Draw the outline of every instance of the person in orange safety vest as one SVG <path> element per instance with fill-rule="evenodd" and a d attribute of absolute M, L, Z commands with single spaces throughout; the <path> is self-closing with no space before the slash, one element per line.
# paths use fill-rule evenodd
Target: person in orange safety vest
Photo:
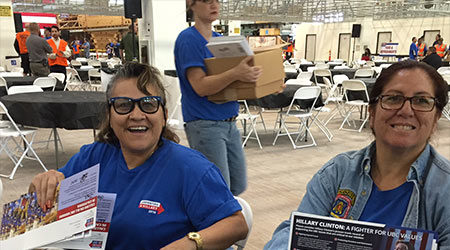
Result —
<path fill-rule="evenodd" d="M 49 64 L 50 68 L 50 72 L 62 73 L 66 76 L 66 67 L 68 66 L 68 62 L 67 58 L 71 57 L 71 52 L 66 41 L 60 38 L 60 31 L 57 25 L 51 27 L 52 38 L 47 41 L 52 48 L 54 53 L 49 54 L 48 59 Z M 66 81 L 64 80 L 64 86 Z"/>
<path fill-rule="evenodd" d="M 442 58 L 444 58 L 447 54 L 448 53 L 447 46 L 446 44 L 443 44 L 443 38 L 441 38 L 437 41 L 439 42 L 435 45 L 436 51 L 436 53 Z"/>
<path fill-rule="evenodd" d="M 425 56 L 427 51 L 427 47 L 425 43 L 422 41 L 424 41 L 424 37 L 420 37 L 418 40 L 417 46 L 418 50 L 418 55 L 419 57 L 423 57 Z"/>
<path fill-rule="evenodd" d="M 73 58 L 78 58 L 80 55 L 81 47 L 80 43 L 82 43 L 77 39 L 75 40 L 71 43 L 71 45 L 73 54 Z"/>
<path fill-rule="evenodd" d="M 24 74 L 27 75 L 31 73 L 30 66 L 29 56 L 27 47 L 26 46 L 26 41 L 30 34 L 29 28 L 29 24 L 25 24 L 25 31 L 19 32 L 16 34 L 16 38 L 14 43 L 14 47 L 16 51 L 19 55 L 21 59 L 21 66 L 24 70 Z"/>

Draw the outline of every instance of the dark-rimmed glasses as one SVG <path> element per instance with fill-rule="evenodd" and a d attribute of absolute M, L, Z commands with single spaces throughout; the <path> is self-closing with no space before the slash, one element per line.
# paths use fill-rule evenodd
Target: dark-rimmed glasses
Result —
<path fill-rule="evenodd" d="M 216 1 L 218 3 L 220 3 L 219 0 L 196 0 L 198 1 L 209 4 L 211 4 Z"/>
<path fill-rule="evenodd" d="M 397 110 L 401 109 L 406 101 L 410 101 L 410 105 L 412 110 L 423 112 L 428 112 L 432 111 L 434 107 L 436 102 L 436 98 L 427 96 L 416 96 L 408 97 L 401 95 L 380 95 L 376 100 L 380 100 L 381 108 L 388 110 Z"/>
<path fill-rule="evenodd" d="M 148 114 L 152 114 L 158 111 L 161 101 L 161 96 L 148 96 L 137 99 L 126 97 L 114 97 L 109 99 L 109 103 L 114 109 L 117 114 L 125 115 L 133 111 L 135 107 L 135 103 L 137 103 L 141 111 Z"/>

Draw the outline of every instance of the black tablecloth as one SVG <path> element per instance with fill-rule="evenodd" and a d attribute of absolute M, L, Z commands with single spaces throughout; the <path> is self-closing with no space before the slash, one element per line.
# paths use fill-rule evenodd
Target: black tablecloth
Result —
<path fill-rule="evenodd" d="M 11 86 L 29 85 L 33 85 L 34 80 L 39 77 L 31 76 L 28 76 L 24 77 L 4 77 L 5 81 L 6 80 L 8 88 L 13 87 Z M 6 88 L 3 86 L 1 86 L 0 89 L 0 97 L 3 96 L 7 95 Z"/>
<path fill-rule="evenodd" d="M 297 89 L 303 86 L 287 85 L 285 89 L 284 89 L 282 93 L 272 94 L 258 99 L 252 100 L 247 100 L 248 105 L 252 105 L 259 106 L 263 108 L 279 108 L 288 107 L 292 101 L 292 99 Z M 306 108 L 310 106 L 312 101 L 308 101 L 299 101 L 298 103 L 302 108 Z M 322 100 L 322 96 L 320 95 L 314 107 L 320 107 L 324 105 Z"/>
<path fill-rule="evenodd" d="M 45 128 L 51 128 L 55 127 L 69 129 L 89 129 L 98 127 L 106 102 L 106 98 L 105 93 L 101 92 L 67 91 L 59 91 L 57 92 L 51 92 L 29 93 L 12 95 L 1 97 L 0 99 L 8 109 L 13 118 L 17 123 L 30 126 Z"/>
<path fill-rule="evenodd" d="M 351 100 L 362 100 L 367 101 L 365 95 L 366 94 L 362 91 L 348 91 L 347 94 L 348 99 Z M 363 81 L 367 88 L 367 90 L 370 98 L 370 94 L 375 84 L 376 80 L 376 78 L 357 78 L 357 80 L 359 80 Z"/>
<path fill-rule="evenodd" d="M 89 79 L 88 71 L 93 68 L 86 69 L 82 69 L 78 68 L 75 70 L 77 71 L 79 75 L 81 80 L 84 81 L 88 81 Z M 95 68 L 96 69 L 100 70 L 101 69 Z"/>

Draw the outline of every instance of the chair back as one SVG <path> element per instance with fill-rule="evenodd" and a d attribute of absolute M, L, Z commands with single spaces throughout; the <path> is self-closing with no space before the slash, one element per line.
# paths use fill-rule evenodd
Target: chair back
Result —
<path fill-rule="evenodd" d="M 303 81 L 307 81 L 309 82 L 313 74 L 311 73 L 313 72 L 301 72 L 297 75 L 297 79 Z"/>
<path fill-rule="evenodd" d="M 23 93 L 24 93 L 43 92 L 42 88 L 36 85 L 24 85 L 20 86 L 13 86 L 8 89 L 8 95 L 18 94 Z"/>
<path fill-rule="evenodd" d="M 5 79 L 1 76 L 0 77 L 0 87 L 3 86 L 7 89 L 5 90 L 8 91 L 7 83 Z"/>
<path fill-rule="evenodd" d="M 380 67 L 383 68 L 387 68 L 391 66 L 391 64 L 380 64 Z"/>
<path fill-rule="evenodd" d="M 345 65 L 337 65 L 339 66 L 335 66 L 334 69 L 350 69 L 350 67 Z"/>
<path fill-rule="evenodd" d="M 371 67 L 375 67 L 375 65 L 376 67 L 375 62 L 371 61 L 366 61 L 366 65 L 367 65 Z"/>
<path fill-rule="evenodd" d="M 101 62 L 97 60 L 90 60 L 89 62 L 88 60 L 88 65 L 95 67 L 101 67 Z"/>
<path fill-rule="evenodd" d="M 62 83 L 63 83 L 66 77 L 67 76 L 63 73 L 57 73 L 53 72 L 51 73 L 47 76 L 52 77 L 53 77 L 60 81 Z"/>
<path fill-rule="evenodd" d="M 344 90 L 344 95 L 346 99 L 348 102 L 347 91 L 364 91 L 366 100 L 362 100 L 365 102 L 368 102 L 369 98 L 367 88 L 364 82 L 360 80 L 356 80 L 352 79 L 353 80 L 346 80 L 342 82 L 342 83 Z"/>
<path fill-rule="evenodd" d="M 319 69 L 327 69 L 329 68 L 329 64 L 328 64 L 321 62 L 320 63 L 316 63 L 315 67 L 317 67 Z"/>
<path fill-rule="evenodd" d="M 234 198 L 238 201 L 242 208 L 242 211 L 241 211 L 245 219 L 248 229 L 248 233 L 245 239 L 238 241 L 233 245 L 236 245 L 238 250 L 240 250 L 244 249 L 251 231 L 253 222 L 253 215 L 252 210 L 250 206 L 243 198 L 234 196 L 236 197 Z"/>
<path fill-rule="evenodd" d="M 442 75 L 450 74 L 450 67 L 446 67 L 448 66 L 444 67 L 441 67 L 437 69 L 437 72 Z"/>
<path fill-rule="evenodd" d="M 343 74 L 339 74 L 341 75 L 334 75 L 333 78 L 333 82 L 336 84 L 343 84 L 341 83 L 345 80 L 349 80 L 348 76 Z"/>
<path fill-rule="evenodd" d="M 354 78 L 359 78 L 364 77 L 369 78 L 374 76 L 374 70 L 370 68 L 361 68 L 363 69 L 358 69 L 355 73 Z"/>
<path fill-rule="evenodd" d="M 54 77 L 40 77 L 34 80 L 33 85 L 40 86 L 38 87 L 45 88 L 52 88 L 52 91 L 54 91 L 57 81 L 58 80 Z"/>
<path fill-rule="evenodd" d="M 76 67 L 81 67 L 82 65 L 81 61 L 76 60 L 72 60 L 71 63 L 72 67 L 78 66 Z"/>
<path fill-rule="evenodd" d="M 100 78 L 101 76 L 101 72 L 100 74 L 99 69 L 89 69 L 88 73 L 89 79 L 90 81 L 91 79 L 91 77 L 96 77 Z"/>
<path fill-rule="evenodd" d="M 332 75 L 330 70 L 328 69 L 317 69 L 315 70 L 314 71 L 314 75 L 317 77 L 330 77 L 330 79 Z"/>
<path fill-rule="evenodd" d="M 294 95 L 293 99 L 296 100 L 301 100 L 317 98 L 319 96 L 321 92 L 321 88 L 317 86 L 311 86 L 307 87 L 302 87 L 297 90 Z"/>
<path fill-rule="evenodd" d="M 83 62 L 87 62 L 87 59 L 83 57 L 79 57 L 75 59 L 76 61 Z"/>
<path fill-rule="evenodd" d="M 310 66 L 312 67 L 307 67 L 307 71 L 312 73 L 313 72 L 318 68 L 314 66 Z"/>
<path fill-rule="evenodd" d="M 81 66 L 80 69 L 94 69 L 94 67 L 90 65 L 83 65 L 85 66 Z"/>

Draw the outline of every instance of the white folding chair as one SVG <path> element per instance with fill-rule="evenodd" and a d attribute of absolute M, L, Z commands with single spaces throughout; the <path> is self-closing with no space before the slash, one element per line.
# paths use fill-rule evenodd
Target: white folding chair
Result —
<path fill-rule="evenodd" d="M 18 94 L 23 93 L 42 92 L 43 92 L 42 88 L 36 85 L 23 85 L 19 86 L 11 86 L 8 90 L 8 95 Z"/>
<path fill-rule="evenodd" d="M 314 77 L 316 86 L 319 86 L 323 88 L 326 88 L 326 85 L 323 83 L 319 83 L 318 81 L 318 77 L 322 77 L 323 78 L 328 77 L 326 78 L 332 79 L 332 74 L 330 70 L 328 69 L 318 69 L 314 70 Z"/>
<path fill-rule="evenodd" d="M 366 61 L 366 65 L 370 67 L 375 67 L 376 66 L 374 61 Z"/>
<path fill-rule="evenodd" d="M 273 144 L 274 146 L 279 136 L 287 135 L 292 144 L 294 149 L 308 147 L 317 145 L 313 136 L 309 128 L 312 122 L 308 124 L 307 121 L 310 117 L 313 117 L 313 110 L 316 102 L 321 92 L 321 88 L 317 86 L 312 86 L 308 87 L 301 87 L 296 91 L 287 111 L 279 111 L 280 126 L 277 131 Z M 312 105 L 304 109 L 297 109 L 294 107 L 296 100 L 313 100 Z M 297 132 L 290 132 L 287 124 L 293 122 L 287 122 L 286 119 L 292 117 L 296 118 L 300 121 L 295 123 L 298 127 Z M 302 141 L 309 134 L 313 143 L 309 144 L 299 145 L 295 144 L 302 135 Z M 291 135 L 296 134 L 298 135 L 294 142 Z M 286 133 L 281 133 L 283 129 Z"/>
<path fill-rule="evenodd" d="M 74 67 L 81 67 L 82 65 L 82 63 L 78 60 L 72 60 L 71 62 L 71 66 Z"/>
<path fill-rule="evenodd" d="M 370 68 L 363 68 L 356 70 L 354 77 L 355 78 L 372 78 L 374 75 L 374 70 Z"/>
<path fill-rule="evenodd" d="M 297 73 L 297 69 L 296 69 L 295 65 L 289 64 L 285 64 L 284 67 L 285 72 L 288 73 Z"/>
<path fill-rule="evenodd" d="M 344 80 L 349 80 L 348 76 L 344 74 L 340 74 L 338 75 L 334 75 L 333 78 L 333 82 L 337 85 L 341 85 Z"/>
<path fill-rule="evenodd" d="M 86 90 L 86 83 L 82 81 L 76 69 L 71 68 L 67 68 L 67 79 L 64 91 L 69 90 Z"/>
<path fill-rule="evenodd" d="M 234 245 L 237 246 L 237 250 L 241 250 L 244 249 L 251 231 L 253 222 L 253 215 L 252 210 L 249 204 L 243 198 L 235 196 L 234 198 L 238 201 L 242 208 L 241 212 L 242 212 L 248 228 L 248 232 L 246 238 L 242 240 L 235 242 Z"/>
<path fill-rule="evenodd" d="M 344 93 L 345 105 L 348 106 L 347 113 L 339 129 L 362 132 L 361 131 L 367 121 L 369 117 L 366 112 L 365 118 L 361 119 L 353 119 L 351 116 L 356 106 L 362 114 L 363 110 L 367 110 L 369 103 L 369 97 L 366 85 L 360 80 L 347 80 L 342 83 L 344 89 Z M 364 92 L 363 99 L 349 100 L 348 95 L 348 91 Z M 344 128 L 344 124 L 349 122 L 351 119 L 353 127 L 357 129 Z M 363 121 L 358 129 L 355 123 L 355 120 Z"/>
<path fill-rule="evenodd" d="M 328 94 L 327 98 L 324 103 L 326 105 L 332 102 L 333 104 L 334 102 L 335 106 L 330 112 L 330 115 L 325 119 L 324 125 L 327 125 L 331 119 L 332 120 L 338 113 L 343 119 L 345 116 L 345 110 L 343 106 L 343 95 L 339 93 L 338 87 L 338 83 L 332 84 L 329 80 L 329 79 L 325 77 L 323 81 L 327 84 Z"/>
<path fill-rule="evenodd" d="M 334 69 L 350 69 L 350 67 L 345 65 L 337 65 L 339 66 L 335 66 Z"/>
<path fill-rule="evenodd" d="M 101 83 L 101 74 L 99 71 L 99 69 L 89 69 L 88 74 L 89 79 L 89 83 L 90 87 L 97 91 L 102 88 Z"/>
<path fill-rule="evenodd" d="M 58 80 L 54 77 L 39 77 L 34 80 L 33 85 L 41 87 L 42 89 L 47 88 L 51 88 L 53 92 L 54 91 L 57 81 Z"/>
<path fill-rule="evenodd" d="M 437 69 L 437 72 L 442 75 L 445 75 L 450 74 L 450 67 L 446 66 L 442 67 L 441 67 Z"/>
<path fill-rule="evenodd" d="M 297 76 L 297 78 L 295 79 L 291 79 L 287 80 L 285 84 L 288 85 L 292 85 L 307 86 L 311 86 L 312 84 L 311 80 L 312 74 L 311 72 L 300 72 Z"/>
<path fill-rule="evenodd" d="M 18 167 L 22 166 L 22 162 L 24 158 L 30 159 L 38 161 L 45 171 L 48 171 L 36 153 L 32 146 L 34 139 L 36 130 L 28 128 L 19 128 L 10 115 L 7 109 L 1 101 L 0 104 L 0 110 L 2 108 L 13 127 L 3 128 L 0 129 L 0 153 L 5 150 L 5 152 L 14 164 L 14 167 L 10 174 L 0 174 L 1 177 L 6 177 L 12 180 Z M 17 150 L 20 150 L 21 155 L 18 159 L 12 150 L 8 147 L 9 140 L 15 144 Z M 23 149 L 19 143 L 13 139 L 18 137 L 22 138 L 25 148 Z M 26 136 L 30 135 L 32 139 L 28 140 Z M 26 156 L 30 151 L 32 157 Z"/>
<path fill-rule="evenodd" d="M 243 108 L 239 113 L 238 117 L 235 120 L 240 121 L 244 132 L 242 136 L 244 139 L 243 144 L 242 142 L 242 147 L 244 147 L 249 139 L 256 139 L 261 150 L 263 148 L 262 147 L 258 134 L 256 127 L 256 119 L 261 116 L 258 114 L 253 114 L 251 113 L 247 103 L 245 100 L 239 100 L 239 103 L 241 103 L 243 107 Z M 254 133 L 254 137 L 250 136 Z"/>
<path fill-rule="evenodd" d="M 88 65 L 95 67 L 99 67 L 97 68 L 101 67 L 101 62 L 97 60 L 89 60 L 88 63 Z"/>
<path fill-rule="evenodd" d="M 67 76 L 63 73 L 59 73 L 53 72 L 51 73 L 47 76 L 52 77 L 54 77 L 55 78 L 62 83 L 64 83 L 64 81 L 66 77 Z"/>
<path fill-rule="evenodd" d="M 0 77 L 0 88 L 1 86 L 5 87 L 6 91 L 7 94 L 8 92 L 8 88 L 6 80 L 1 76 Z"/>
<path fill-rule="evenodd" d="M 379 67 L 383 69 L 386 68 L 390 67 L 392 64 L 380 64 L 380 66 Z"/>
<path fill-rule="evenodd" d="M 329 69 L 329 64 L 327 64 L 323 62 L 317 62 L 315 65 L 316 68 L 321 69 Z"/>

